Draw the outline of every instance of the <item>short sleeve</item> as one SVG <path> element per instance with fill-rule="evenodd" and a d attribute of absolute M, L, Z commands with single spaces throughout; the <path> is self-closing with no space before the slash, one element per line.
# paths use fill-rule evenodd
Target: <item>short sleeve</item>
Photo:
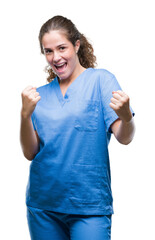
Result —
<path fill-rule="evenodd" d="M 100 85 L 101 95 L 101 99 L 103 110 L 104 117 L 106 128 L 108 132 L 112 133 L 111 126 L 111 124 L 119 118 L 117 114 L 115 112 L 109 105 L 111 101 L 112 95 L 112 91 L 122 90 L 122 89 L 115 76 L 111 73 L 107 71 L 106 74 L 102 73 L 100 75 Z M 134 117 L 134 113 L 131 107 L 130 108 L 130 109 Z"/>
<path fill-rule="evenodd" d="M 32 112 L 31 119 L 33 126 L 33 127 L 36 132 L 35 121 L 34 116 Z"/>

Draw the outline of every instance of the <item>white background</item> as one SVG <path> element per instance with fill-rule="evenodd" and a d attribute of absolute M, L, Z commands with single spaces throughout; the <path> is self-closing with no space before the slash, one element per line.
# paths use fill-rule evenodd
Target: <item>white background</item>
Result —
<path fill-rule="evenodd" d="M 130 145 L 126 146 L 119 144 L 113 136 L 109 147 L 111 163 L 112 185 L 114 201 L 114 212 L 112 226 L 112 240 L 135 240 L 139 239 L 155 240 L 154 226 L 155 204 L 155 161 L 154 152 L 155 144 L 154 137 L 155 133 L 154 129 L 155 55 L 155 9 L 153 1 L 149 0 L 145 1 L 141 0 L 119 0 L 73 1 L 61 0 L 57 1 L 47 0 L 42 1 L 34 0 L 21 1 L 17 0 L 11 1 L 5 1 L 1 2 L 0 11 L 0 58 L 1 62 L 0 69 L 0 142 L 1 149 L 0 188 L 0 212 L 1 224 L 0 239 L 7 240 L 5 239 L 30 240 L 26 217 L 25 194 L 30 162 L 24 158 L 20 147 L 19 137 L 20 121 L 21 97 L 21 91 L 28 85 L 33 85 L 37 87 L 46 83 L 46 75 L 43 70 L 46 65 L 45 57 L 40 54 L 38 38 L 40 28 L 43 23 L 55 15 L 63 15 L 71 19 L 76 25 L 80 32 L 84 33 L 93 45 L 98 62 L 98 68 L 104 68 L 114 73 L 123 89 L 130 97 L 132 107 L 136 113 L 135 120 L 137 130 L 134 140 Z"/>

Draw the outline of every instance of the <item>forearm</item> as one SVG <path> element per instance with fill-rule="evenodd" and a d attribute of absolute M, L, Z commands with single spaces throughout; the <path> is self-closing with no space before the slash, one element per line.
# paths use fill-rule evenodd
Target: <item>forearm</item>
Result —
<path fill-rule="evenodd" d="M 21 110 L 21 122 L 20 135 L 20 139 L 21 145 L 23 152 L 24 156 L 29 160 L 32 160 L 37 153 L 39 149 L 39 141 L 35 132 L 33 128 L 33 123 L 32 125 L 31 117 L 24 116 L 24 115 Z"/>
<path fill-rule="evenodd" d="M 115 131 L 115 136 L 117 140 L 121 143 L 126 145 L 130 143 L 132 140 L 134 136 L 135 132 L 135 126 L 133 116 L 132 119 L 128 122 L 123 121 L 121 120 L 118 127 L 116 133 Z"/>

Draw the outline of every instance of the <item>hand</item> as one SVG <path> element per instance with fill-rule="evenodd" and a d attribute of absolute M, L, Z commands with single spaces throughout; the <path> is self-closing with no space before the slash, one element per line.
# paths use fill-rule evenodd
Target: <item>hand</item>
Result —
<path fill-rule="evenodd" d="M 21 94 L 22 98 L 22 108 L 21 112 L 23 116 L 27 118 L 28 117 L 30 117 L 34 110 L 38 102 L 41 98 L 39 95 L 40 94 L 36 91 L 36 87 L 29 86 L 25 88 Z"/>
<path fill-rule="evenodd" d="M 113 96 L 111 99 L 111 103 L 108 105 L 115 111 L 119 118 L 125 122 L 129 122 L 132 118 L 132 114 L 130 110 L 129 104 L 129 100 L 130 100 L 127 94 L 122 91 L 118 90 L 119 91 L 114 91 L 112 92 Z"/>

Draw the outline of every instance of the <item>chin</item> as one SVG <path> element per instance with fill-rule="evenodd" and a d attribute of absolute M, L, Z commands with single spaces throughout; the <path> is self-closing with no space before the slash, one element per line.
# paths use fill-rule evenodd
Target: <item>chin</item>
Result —
<path fill-rule="evenodd" d="M 60 74 L 58 75 L 59 79 L 63 81 L 64 80 L 66 80 L 70 78 L 71 74 L 61 74 L 63 75 Z"/>

